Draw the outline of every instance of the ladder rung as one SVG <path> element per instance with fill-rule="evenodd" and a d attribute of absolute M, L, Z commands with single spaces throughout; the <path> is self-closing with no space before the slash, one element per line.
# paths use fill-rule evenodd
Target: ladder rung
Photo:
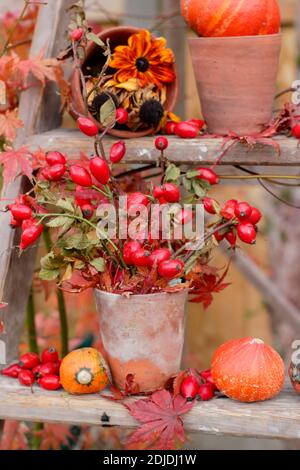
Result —
<path fill-rule="evenodd" d="M 288 387 L 275 399 L 261 403 L 244 404 L 226 399 L 215 399 L 209 402 L 196 404 L 192 411 L 184 416 L 185 430 L 194 431 L 220 435 L 229 435 L 262 438 L 294 439 L 299 438 L 300 420 L 300 405 L 299 396 Z M 108 424 L 129 427 L 135 427 L 139 424 L 131 417 L 123 405 L 103 398 L 98 395 L 80 396 L 72 396 L 62 391 L 48 392 L 34 385 L 33 393 L 25 387 L 20 386 L 16 380 L 0 377 L 0 418 L 6 419 L 42 422 L 55 422 L 75 424 L 101 425 L 101 417 L 105 413 L 110 419 Z"/>
<path fill-rule="evenodd" d="M 276 140 L 280 145 L 281 149 L 281 156 L 273 147 L 266 145 L 264 146 L 259 144 L 252 148 L 241 144 L 236 145 L 226 153 L 221 162 L 222 165 L 272 166 L 300 166 L 300 151 L 297 140 L 293 138 L 281 137 L 277 137 Z M 199 139 L 187 140 L 175 137 L 169 137 L 170 145 L 166 152 L 167 159 L 176 163 L 183 163 L 193 165 L 210 165 L 215 163 L 217 156 L 220 152 L 221 146 L 223 142 L 222 139 Z M 81 134 L 78 130 L 57 129 L 41 134 L 28 137 L 27 144 L 33 149 L 40 147 L 46 150 L 60 150 L 70 156 L 78 155 L 81 150 L 89 155 L 94 153 L 93 140 Z M 126 158 L 123 163 L 146 163 L 157 162 L 158 152 L 154 147 L 154 137 L 145 137 L 147 138 L 131 139 L 126 141 L 127 151 Z M 117 139 L 105 138 L 104 146 L 107 152 L 112 143 Z"/>

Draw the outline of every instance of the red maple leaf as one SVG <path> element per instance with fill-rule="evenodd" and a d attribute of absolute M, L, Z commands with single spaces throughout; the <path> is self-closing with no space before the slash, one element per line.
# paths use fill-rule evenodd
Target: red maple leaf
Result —
<path fill-rule="evenodd" d="M 3 186 L 6 187 L 10 183 L 18 176 L 22 174 L 28 177 L 31 182 L 32 178 L 32 174 L 33 170 L 32 161 L 32 156 L 30 152 L 27 147 L 21 147 L 20 149 L 16 150 L 11 149 L 0 153 L 0 162 L 4 167 L 3 176 L 4 182 Z"/>
<path fill-rule="evenodd" d="M 131 404 L 125 404 L 131 415 L 138 421 L 142 423 L 141 427 L 132 434 L 127 442 L 127 448 L 134 449 L 134 448 L 154 450 L 168 450 L 177 449 L 179 442 L 184 443 L 186 439 L 182 420 L 181 416 L 192 409 L 194 403 L 189 403 L 180 395 L 174 398 L 170 392 L 166 390 L 154 392 L 150 398 L 138 400 Z"/>
<path fill-rule="evenodd" d="M 56 69 L 59 68 L 58 60 L 54 59 L 43 58 L 44 54 L 44 51 L 41 51 L 36 57 L 20 61 L 17 67 L 18 71 L 22 78 L 22 83 L 27 83 L 29 75 L 31 74 L 44 86 L 46 85 L 46 81 L 57 81 Z"/>
<path fill-rule="evenodd" d="M 213 293 L 218 293 L 222 291 L 230 285 L 230 283 L 225 283 L 223 282 L 228 272 L 229 264 L 225 271 L 221 277 L 215 274 L 204 274 L 197 279 L 193 279 L 192 289 L 192 294 L 197 296 L 190 300 L 193 303 L 202 303 L 204 308 L 207 309 L 211 304 L 213 300 Z"/>
<path fill-rule="evenodd" d="M 18 119 L 18 109 L 16 109 L 12 111 L 6 111 L 6 113 L 0 114 L 0 136 L 3 137 L 10 142 L 12 142 L 16 139 L 17 129 L 23 127 L 23 123 L 22 120 Z"/>

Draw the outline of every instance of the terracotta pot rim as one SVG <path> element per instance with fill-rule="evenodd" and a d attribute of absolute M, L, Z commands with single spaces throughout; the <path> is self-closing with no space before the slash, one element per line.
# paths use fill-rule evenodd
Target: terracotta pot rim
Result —
<path fill-rule="evenodd" d="M 241 36 L 236 36 L 214 37 L 192 37 L 188 38 L 188 41 L 191 42 L 201 41 L 204 42 L 230 42 L 245 41 L 250 39 L 255 40 L 264 40 L 272 38 L 282 38 L 282 33 L 280 32 L 281 33 L 277 33 L 265 35 L 261 35 Z"/>
<path fill-rule="evenodd" d="M 94 288 L 95 292 L 101 293 L 103 295 L 108 297 L 112 297 L 126 299 L 130 300 L 131 299 L 135 299 L 143 297 L 144 298 L 165 297 L 166 295 L 185 294 L 187 295 L 189 290 L 187 288 L 180 291 L 174 292 L 160 292 L 149 294 L 137 294 L 131 295 L 128 297 L 126 297 L 120 294 L 117 294 L 101 290 L 102 289 Z"/>

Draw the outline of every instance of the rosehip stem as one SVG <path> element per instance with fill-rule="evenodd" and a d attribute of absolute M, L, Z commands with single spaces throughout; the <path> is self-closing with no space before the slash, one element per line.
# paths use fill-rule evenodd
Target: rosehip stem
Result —
<path fill-rule="evenodd" d="M 267 175 L 255 174 L 253 175 L 220 175 L 219 178 L 222 179 L 238 179 L 242 180 L 247 179 L 285 179 L 298 180 L 300 179 L 300 175 L 294 175 L 296 176 L 290 175 Z"/>
<path fill-rule="evenodd" d="M 221 225 L 217 225 L 213 230 L 208 233 L 202 238 L 201 242 L 204 243 L 210 239 L 215 233 L 219 231 L 234 225 L 232 221 L 232 220 L 229 221 Z M 172 257 L 172 258 L 176 258 L 185 251 L 189 249 L 188 248 L 191 243 L 190 240 L 189 242 L 181 247 Z M 186 261 L 188 260 L 190 256 L 194 253 L 192 250 L 191 252 L 186 259 Z"/>

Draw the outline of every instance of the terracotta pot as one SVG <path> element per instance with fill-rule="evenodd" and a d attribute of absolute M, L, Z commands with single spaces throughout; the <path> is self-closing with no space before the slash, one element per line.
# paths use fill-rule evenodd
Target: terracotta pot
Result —
<path fill-rule="evenodd" d="M 235 37 L 190 38 L 189 43 L 198 91 L 202 107 L 202 111 L 210 133 L 223 135 L 227 135 L 229 131 L 233 131 L 240 135 L 249 135 L 261 132 L 272 116 L 272 110 L 281 46 L 281 34 L 270 35 Z"/>
<path fill-rule="evenodd" d="M 135 295 L 130 298 L 97 290 L 95 292 L 97 308 L 99 317 L 101 341 L 103 345 L 103 354 L 110 368 L 114 383 L 119 387 L 123 389 L 127 374 L 134 374 L 135 382 L 139 384 L 142 392 L 149 392 L 161 388 L 171 376 L 180 370 L 184 341 L 185 319 L 185 308 L 187 300 L 187 291 L 172 294 L 164 293 L 145 295 Z"/>
<path fill-rule="evenodd" d="M 79 72 L 76 68 L 71 75 L 71 101 L 69 109 L 71 115 L 76 119 L 81 116 L 86 116 L 84 103 L 82 95 L 82 91 Z M 109 37 L 111 50 L 112 50 L 119 45 L 126 45 L 129 37 L 133 34 L 139 32 L 140 28 L 130 27 L 115 27 L 113 28 L 107 29 L 99 33 L 98 36 L 104 43 Z M 86 48 L 86 58 L 82 65 L 83 70 L 87 65 L 104 64 L 104 60 L 101 47 L 91 41 Z M 125 130 L 113 129 L 108 132 L 111 135 L 120 138 L 134 138 L 147 136 L 153 133 L 153 128 L 149 128 L 149 129 L 136 132 Z M 172 83 L 167 86 L 167 97 L 165 105 L 165 110 L 172 111 L 174 108 L 177 100 L 178 92 L 178 84 L 177 79 Z M 101 129 L 101 125 L 90 113 L 88 117 L 94 121 L 100 130 Z"/>

